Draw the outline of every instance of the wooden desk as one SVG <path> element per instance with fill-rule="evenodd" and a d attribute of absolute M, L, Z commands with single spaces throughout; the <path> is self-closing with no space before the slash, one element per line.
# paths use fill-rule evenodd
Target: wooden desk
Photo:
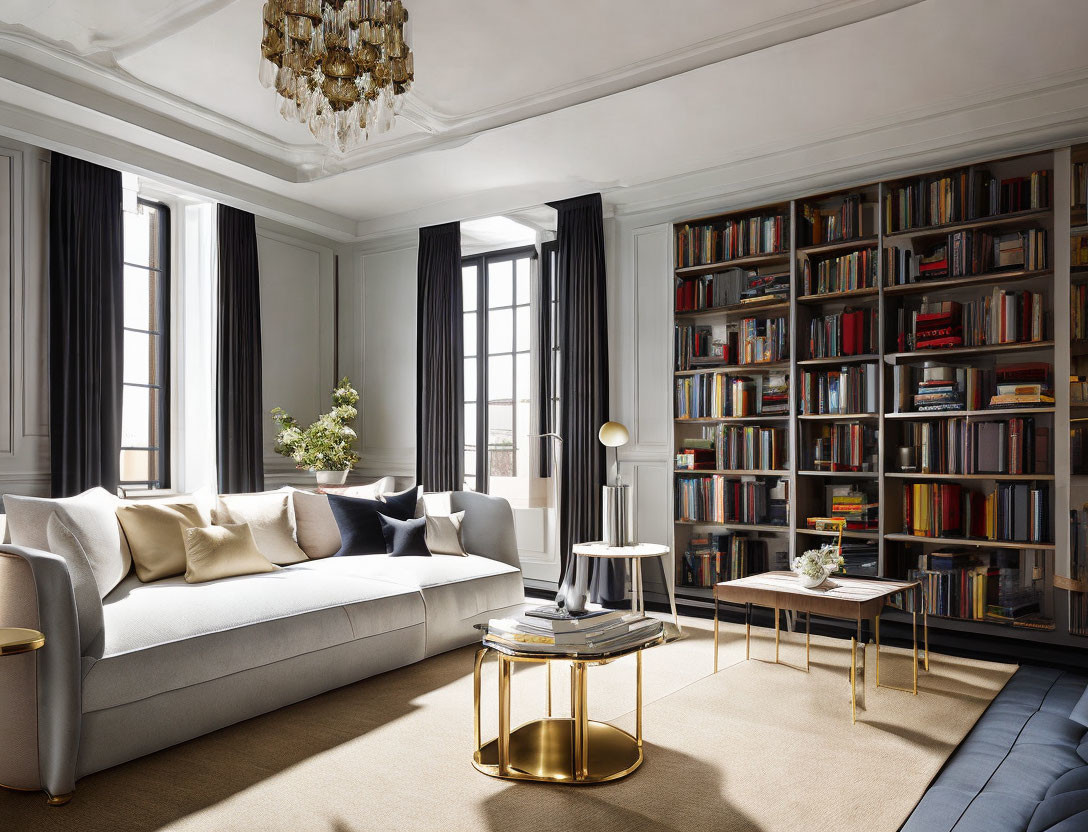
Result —
<path fill-rule="evenodd" d="M 881 611 L 895 596 L 913 588 L 921 597 L 922 587 L 919 582 L 883 580 L 834 576 L 817 588 L 803 588 L 793 572 L 776 571 L 763 573 L 715 585 L 714 672 L 718 670 L 719 602 L 744 604 L 746 612 L 746 660 L 750 659 L 751 606 L 771 607 L 775 612 L 775 663 L 779 663 L 779 611 L 788 610 L 806 615 L 806 672 L 809 668 L 810 638 L 810 620 L 813 613 L 821 616 L 857 621 L 857 633 L 851 640 L 851 664 L 850 673 L 852 714 L 856 722 L 857 645 L 861 643 L 861 674 L 864 681 L 866 639 L 862 639 L 862 622 L 872 620 L 876 643 L 876 686 L 917 693 L 919 655 L 917 633 L 917 607 L 921 605 L 923 612 L 924 651 L 925 670 L 929 666 L 928 625 L 924 604 L 912 603 L 913 661 L 913 686 L 909 689 L 880 684 L 879 671 L 880 646 L 879 633 L 879 619 Z"/>

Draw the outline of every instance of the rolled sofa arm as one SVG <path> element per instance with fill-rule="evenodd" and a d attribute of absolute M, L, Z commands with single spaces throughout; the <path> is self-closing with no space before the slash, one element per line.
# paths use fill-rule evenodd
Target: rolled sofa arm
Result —
<path fill-rule="evenodd" d="M 0 714 L 6 714 L 0 721 L 0 783 L 14 788 L 46 790 L 52 802 L 61 802 L 73 793 L 81 723 L 81 669 L 79 632 L 73 586 L 65 560 L 52 553 L 5 544 L 0 546 L 0 627 L 22 627 L 39 630 L 45 635 L 45 646 L 33 652 L 0 658 Z"/>

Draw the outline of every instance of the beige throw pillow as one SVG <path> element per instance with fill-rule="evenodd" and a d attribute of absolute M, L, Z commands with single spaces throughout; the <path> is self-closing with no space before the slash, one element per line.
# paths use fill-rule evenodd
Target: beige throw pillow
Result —
<path fill-rule="evenodd" d="M 465 512 L 461 511 L 447 515 L 426 515 L 426 544 L 432 554 L 441 554 L 463 556 L 468 556 L 464 549 L 461 538 L 461 528 Z"/>
<path fill-rule="evenodd" d="M 186 569 L 185 541 L 183 531 L 189 528 L 208 526 L 207 520 L 195 504 L 189 503 L 164 504 L 165 503 L 131 503 L 117 507 L 117 515 L 129 545 L 138 578 L 143 582 L 149 582 L 184 573 Z"/>
<path fill-rule="evenodd" d="M 291 497 L 289 492 L 282 491 L 259 494 L 220 495 L 212 517 L 215 525 L 248 524 L 259 551 L 272 563 L 284 565 L 305 561 L 308 557 L 295 541 L 295 526 L 292 521 L 290 509 Z"/>
<path fill-rule="evenodd" d="M 243 575 L 271 572 L 279 568 L 268 560 L 258 549 L 254 534 L 247 523 L 187 528 L 184 533 L 186 567 L 185 580 L 189 583 L 196 583 Z"/>
<path fill-rule="evenodd" d="M 298 490 L 291 493 L 292 498 L 299 546 L 310 559 L 327 558 L 341 549 L 341 539 L 338 527 L 329 504 L 328 495 Z"/>

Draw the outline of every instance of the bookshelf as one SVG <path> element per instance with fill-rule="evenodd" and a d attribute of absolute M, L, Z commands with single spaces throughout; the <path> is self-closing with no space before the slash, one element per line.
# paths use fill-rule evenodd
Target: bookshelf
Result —
<path fill-rule="evenodd" d="M 964 163 L 673 224 L 675 305 L 674 453 L 707 436 L 716 425 L 772 430 L 789 444 L 773 467 L 722 466 L 694 453 L 674 468 L 674 549 L 677 596 L 695 602 L 706 601 L 717 549 L 722 552 L 722 574 L 783 568 L 804 549 L 835 540 L 836 532 L 809 526 L 808 519 L 847 512 L 853 521 L 842 537 L 852 550 L 848 571 L 900 579 L 915 571 L 933 587 L 930 626 L 1059 644 L 1088 644 L 1088 442 L 1088 211 L 1082 199 L 1088 191 L 1088 145 Z M 679 380 L 720 373 L 726 386 L 748 382 L 757 397 L 773 377 L 786 382 L 788 413 L 715 413 L 712 418 L 686 418 L 675 390 Z M 774 516 L 696 517 L 683 505 L 682 483 L 709 482 L 751 494 L 775 486 L 784 503 Z M 769 331 L 757 318 L 784 320 L 786 345 L 758 364 L 740 357 L 745 339 Z M 1049 384 L 1055 402 L 1030 400 L 1000 409 L 989 406 L 997 385 Z M 698 359 L 718 366 L 683 364 L 680 327 L 697 328 L 722 354 Z M 969 598 L 941 588 L 939 608 L 934 605 L 942 574 L 979 588 Z M 711 309 L 691 294 L 697 280 L 719 293 Z M 736 246 L 738 232 L 759 236 L 758 244 Z"/>

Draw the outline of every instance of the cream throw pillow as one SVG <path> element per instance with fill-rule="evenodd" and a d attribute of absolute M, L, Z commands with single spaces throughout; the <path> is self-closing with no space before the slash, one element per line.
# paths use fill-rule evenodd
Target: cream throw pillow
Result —
<path fill-rule="evenodd" d="M 268 560 L 259 550 L 253 532 L 247 523 L 187 528 L 184 533 L 186 567 L 185 580 L 189 583 L 196 583 L 243 575 L 271 572 L 279 568 Z"/>
<path fill-rule="evenodd" d="M 297 530 L 298 544 L 309 558 L 318 559 L 331 556 L 341 548 L 341 536 L 330 506 L 328 495 L 299 490 L 291 493 Z"/>
<path fill-rule="evenodd" d="M 209 522 L 194 503 L 131 503 L 117 507 L 117 515 L 131 551 L 132 558 L 138 578 L 143 582 L 149 582 L 184 573 L 186 568 L 184 529 L 207 526 Z"/>
<path fill-rule="evenodd" d="M 426 544 L 432 554 L 441 554 L 463 556 L 467 556 L 461 538 L 461 529 L 465 512 L 462 511 L 447 515 L 426 514 Z"/>
<path fill-rule="evenodd" d="M 390 492 L 395 486 L 395 481 L 393 477 L 387 476 L 365 485 L 341 486 L 323 486 L 318 488 L 318 493 L 329 494 L 375 500 L 379 499 L 381 495 Z"/>
<path fill-rule="evenodd" d="M 292 521 L 290 509 L 291 498 L 290 493 L 281 491 L 260 494 L 220 495 L 212 515 L 213 523 L 217 525 L 248 524 L 259 551 L 272 563 L 284 565 L 305 561 L 308 557 L 295 541 L 295 525 Z"/>

